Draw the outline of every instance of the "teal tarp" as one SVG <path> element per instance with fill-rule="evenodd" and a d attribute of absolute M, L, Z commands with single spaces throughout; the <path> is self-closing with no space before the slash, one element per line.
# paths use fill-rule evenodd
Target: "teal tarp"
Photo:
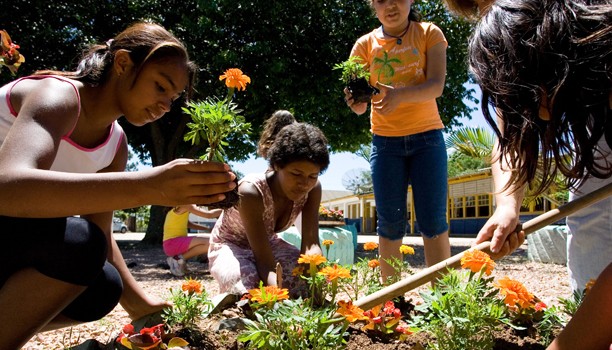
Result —
<path fill-rule="evenodd" d="M 341 265 L 352 265 L 354 262 L 354 253 L 357 241 L 357 235 L 352 233 L 356 230 L 354 225 L 345 226 L 339 227 L 319 227 L 319 238 L 320 242 L 327 239 L 334 241 L 334 244 L 330 246 L 329 253 L 322 245 L 323 255 L 330 261 L 336 261 Z M 301 248 L 301 236 L 296 227 L 294 226 L 285 231 L 278 234 L 278 236 L 298 248 Z"/>

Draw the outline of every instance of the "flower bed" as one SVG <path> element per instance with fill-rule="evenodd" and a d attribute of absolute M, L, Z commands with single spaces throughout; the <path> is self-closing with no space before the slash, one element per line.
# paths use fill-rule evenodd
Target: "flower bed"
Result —
<path fill-rule="evenodd" d="M 497 262 L 493 275 L 507 276 L 523 282 L 530 292 L 538 296 L 550 306 L 562 308 L 558 301 L 558 296 L 571 296 L 565 267 L 560 265 L 535 263 L 528 261 L 526 248 L 524 245 L 511 255 Z M 143 245 L 137 241 L 119 240 L 118 244 L 134 276 L 149 295 L 165 298 L 169 298 L 169 290 L 179 290 L 185 280 L 171 275 L 165 263 L 164 253 L 160 246 Z M 113 312 L 101 320 L 64 329 L 41 333 L 27 343 L 24 349 L 64 349 L 84 343 L 87 339 L 93 339 L 102 344 L 107 344 L 116 339 L 123 325 L 130 322 L 127 314 L 119 305 Z M 241 309 L 235 305 L 224 310 L 218 314 L 212 315 L 197 322 L 202 344 L 201 349 L 237 349 L 246 347 L 237 342 L 238 332 L 226 329 L 216 331 L 219 327 L 243 315 Z M 342 349 L 424 349 L 414 344 L 425 344 L 431 337 L 422 332 L 414 333 L 401 343 L 385 343 L 355 327 L 347 328 L 348 340 Z M 522 334 L 510 328 L 503 328 L 495 333 L 496 349 L 543 349 L 536 339 L 527 334 Z M 196 260 L 190 263 L 191 269 L 190 276 L 201 282 L 209 296 L 217 296 L 218 286 L 208 273 L 205 261 Z M 415 255 L 407 255 L 405 259 L 415 273 L 423 270 L 423 257 L 422 240 L 414 239 Z M 366 251 L 363 244 L 359 244 L 355 252 L 356 259 L 374 259 L 377 255 L 377 249 Z M 422 302 L 419 292 L 427 291 L 427 285 L 406 293 L 406 299 L 411 304 L 416 305 Z M 458 254 L 469 247 L 469 242 L 457 241 L 452 244 L 452 254 Z M 121 234 L 116 236 L 125 239 Z"/>
<path fill-rule="evenodd" d="M 325 261 L 324 257 L 306 256 L 301 257 L 308 268 L 303 271 L 306 281 L 310 277 L 311 294 L 320 297 L 294 300 L 288 300 L 283 290 L 262 288 L 251 292 L 251 301 L 245 300 L 209 318 L 198 320 L 192 332 L 184 332 L 185 325 L 167 328 L 176 330 L 175 334 L 198 334 L 200 339 L 189 339 L 192 349 L 230 349 L 255 348 L 253 344 L 266 344 L 264 333 L 289 338 L 287 328 L 294 327 L 288 332 L 294 336 L 301 335 L 308 339 L 326 339 L 324 344 L 332 344 L 334 339 L 341 342 L 335 347 L 314 347 L 323 349 L 330 348 L 354 349 L 358 348 L 379 349 L 420 349 L 429 348 L 436 349 L 436 338 L 444 334 L 452 335 L 445 342 L 445 349 L 451 349 L 448 342 L 462 337 L 443 330 L 436 335 L 430 328 L 446 322 L 444 313 L 432 312 L 435 308 L 431 299 L 448 306 L 443 309 L 461 312 L 472 310 L 474 314 L 468 314 L 490 325 L 490 338 L 495 349 L 544 349 L 544 339 L 550 339 L 535 325 L 548 311 L 550 320 L 559 315 L 559 308 L 544 308 L 537 300 L 520 282 L 498 277 L 496 282 L 491 276 L 495 265 L 486 257 L 474 252 L 462 263 L 466 269 L 448 274 L 449 280 L 440 282 L 440 289 L 423 293 L 425 302 L 421 304 L 410 299 L 394 301 L 390 304 L 380 305 L 370 310 L 360 311 L 350 305 L 362 294 L 369 294 L 382 286 L 378 282 L 378 265 L 375 260 L 376 243 L 364 245 L 373 255 L 362 257 L 350 269 L 341 267 Z M 250 327 L 247 331 L 235 327 L 231 330 L 213 331 L 218 324 L 233 325 L 238 319 L 251 320 L 241 324 Z M 490 305 L 486 314 L 477 313 L 482 307 L 469 308 L 464 300 L 479 300 L 474 305 Z M 182 287 L 184 293 L 198 294 L 201 288 L 193 288 L 195 281 L 186 281 L 190 288 Z M 462 330 L 467 334 L 483 336 L 485 331 L 482 325 L 476 332 L 468 328 Z M 270 347 L 275 348 L 299 349 L 304 338 L 289 347 Z M 404 259 L 400 267 L 406 275 L 410 269 Z M 345 318 L 340 320 L 334 317 L 335 311 L 345 312 Z M 405 258 L 409 258 L 413 250 L 404 245 Z M 282 327 L 270 328 L 287 318 Z M 471 322 L 464 322 L 466 327 L 474 327 L 477 323 Z M 452 319 L 461 320 L 467 317 L 455 315 Z M 321 332 L 320 325 L 325 325 L 323 335 L 316 332 Z M 419 323 L 419 317 L 428 321 Z M 454 329 L 462 329 L 456 325 Z"/>

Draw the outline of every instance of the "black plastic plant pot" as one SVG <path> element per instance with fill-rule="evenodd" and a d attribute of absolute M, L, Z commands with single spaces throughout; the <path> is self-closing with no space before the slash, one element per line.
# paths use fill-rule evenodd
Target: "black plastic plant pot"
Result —
<path fill-rule="evenodd" d="M 359 78 L 357 79 L 351 79 L 347 87 L 352 96 L 355 103 L 370 102 L 372 95 L 377 94 L 381 91 L 375 87 L 371 86 L 368 81 L 364 78 Z"/>

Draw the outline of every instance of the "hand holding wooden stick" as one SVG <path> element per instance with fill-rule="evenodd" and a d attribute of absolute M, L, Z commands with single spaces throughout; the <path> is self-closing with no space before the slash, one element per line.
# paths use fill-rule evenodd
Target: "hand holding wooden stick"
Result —
<path fill-rule="evenodd" d="M 390 300 L 437 278 L 442 274 L 446 272 L 447 268 L 455 268 L 461 265 L 460 261 L 465 252 L 462 252 L 395 283 L 384 288 L 374 293 L 359 299 L 354 304 L 362 309 L 367 310 L 386 301 Z M 579 198 L 569 202 L 556 209 L 551 210 L 532 219 L 524 223 L 522 228 L 527 235 L 536 231 L 582 209 L 591 205 L 612 195 L 612 183 L 605 186 Z M 485 241 L 469 249 L 477 249 L 489 253 L 490 241 Z"/>

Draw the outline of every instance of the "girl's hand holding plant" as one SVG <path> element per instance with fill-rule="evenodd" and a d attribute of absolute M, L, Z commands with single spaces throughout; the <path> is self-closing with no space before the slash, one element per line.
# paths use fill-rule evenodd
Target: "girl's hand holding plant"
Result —
<path fill-rule="evenodd" d="M 177 159 L 158 167 L 147 169 L 142 171 L 140 177 L 143 173 L 150 179 L 149 186 L 151 191 L 155 191 L 155 198 L 159 197 L 157 193 L 162 188 L 166 189 L 164 195 L 166 199 L 163 203 L 155 203 L 172 206 L 188 203 L 208 204 L 217 202 L 224 198 L 225 194 L 218 194 L 233 190 L 236 186 L 235 181 L 236 175 L 230 172 L 230 167 L 226 164 L 214 162 L 206 162 L 187 159 Z M 125 176 L 131 176 L 129 172 Z M 191 185 L 189 187 L 185 186 L 187 184 Z"/>
<path fill-rule="evenodd" d="M 184 141 L 190 141 L 192 145 L 200 145 L 204 140 L 208 145 L 205 154 L 200 157 L 200 160 L 225 163 L 227 156 L 224 147 L 230 145 L 225 139 L 232 135 L 249 135 L 251 124 L 246 122 L 244 117 L 240 114 L 242 110 L 237 109 L 237 105 L 232 101 L 235 90 L 244 91 L 251 79 L 239 69 L 231 68 L 218 78 L 222 81 L 225 80 L 227 91 L 226 97 L 222 99 L 210 97 L 203 101 L 189 102 L 187 107 L 182 107 L 183 111 L 191 117 L 191 122 L 186 125 L 190 130 L 184 136 Z M 239 198 L 234 186 L 225 194 L 227 198 L 220 202 L 206 202 L 196 201 L 191 203 L 206 204 L 213 204 L 212 208 L 229 208 L 236 205 Z"/>
<path fill-rule="evenodd" d="M 371 101 L 371 95 L 379 93 L 379 90 L 369 84 L 369 80 L 370 74 L 366 67 L 365 63 L 362 63 L 362 58 L 356 56 L 352 56 L 347 60 L 333 66 L 333 69 L 341 70 L 341 76 L 340 80 L 345 84 L 346 88 L 344 89 L 345 95 L 345 102 L 358 114 L 364 113 L 367 108 L 367 103 Z"/>

